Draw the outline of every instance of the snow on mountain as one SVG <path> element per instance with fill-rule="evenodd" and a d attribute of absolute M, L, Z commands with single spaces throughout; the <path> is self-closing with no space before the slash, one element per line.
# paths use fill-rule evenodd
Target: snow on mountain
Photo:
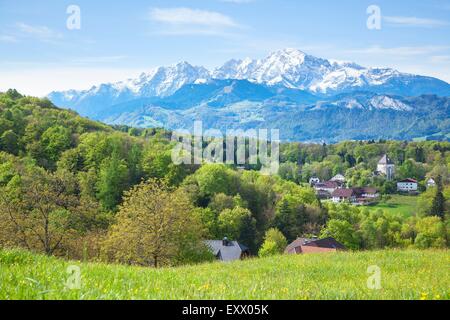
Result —
<path fill-rule="evenodd" d="M 391 97 L 383 95 L 376 95 L 378 96 L 374 96 L 370 101 L 370 104 L 373 108 L 378 109 L 389 109 L 399 111 L 413 111 L 412 107 L 408 105 L 397 99 L 395 99 Z"/>
<path fill-rule="evenodd" d="M 329 95 L 377 87 L 377 93 L 388 89 L 387 93 L 396 94 L 415 95 L 425 93 L 445 93 L 450 94 L 450 86 L 446 83 L 437 79 L 412 75 L 387 68 L 366 68 L 352 62 L 343 62 L 318 58 L 295 49 L 285 49 L 272 53 L 264 59 L 254 60 L 247 58 L 243 60 L 230 60 L 212 73 L 212 78 L 227 79 L 243 79 L 272 86 L 279 85 L 291 88 L 306 90 L 312 93 Z"/>
<path fill-rule="evenodd" d="M 146 97 L 157 96 L 162 97 L 170 95 L 174 93 L 184 85 L 196 82 L 200 82 L 208 80 L 210 77 L 209 71 L 203 67 L 195 67 L 186 62 L 182 62 L 169 67 L 161 67 L 157 69 L 149 75 L 142 77 L 138 83 L 140 95 Z"/>
<path fill-rule="evenodd" d="M 91 87 L 90 89 L 81 91 L 71 90 L 60 92 L 51 92 L 48 97 L 57 105 L 74 109 L 89 117 L 98 109 L 117 104 L 134 99 L 145 97 L 162 97 L 171 95 L 186 84 L 197 82 L 204 82 L 210 79 L 210 74 L 208 70 L 203 67 L 193 66 L 186 62 L 181 62 L 172 66 L 156 68 L 147 73 L 143 73 L 137 78 L 114 83 L 103 84 Z"/>
<path fill-rule="evenodd" d="M 318 78 L 332 70 L 332 66 L 329 61 L 308 55 L 299 50 L 293 49 L 285 49 L 273 53 L 261 60 L 252 60 L 248 58 L 243 60 L 231 60 L 224 65 L 213 72 L 213 78 L 226 78 L 245 79 L 259 83 L 263 83 L 269 85 L 276 85 L 280 84 L 289 88 L 304 89 L 309 89 L 311 85 L 315 83 Z"/>
<path fill-rule="evenodd" d="M 289 90 L 301 90 L 306 93 L 324 97 L 359 91 L 364 91 L 387 95 L 416 96 L 423 94 L 434 94 L 442 96 L 450 96 L 450 84 L 434 78 L 401 73 L 395 70 L 387 68 L 366 68 L 355 63 L 330 60 L 314 57 L 296 49 L 284 49 L 272 53 L 265 58 L 256 60 L 248 58 L 241 60 L 233 59 L 211 72 L 200 66 L 193 66 L 186 62 L 181 62 L 172 66 L 156 68 L 135 78 L 115 83 L 102 84 L 83 91 L 70 90 L 62 92 L 52 92 L 49 96 L 50 100 L 58 106 L 72 108 L 86 116 L 93 116 L 100 110 L 104 110 L 115 105 L 138 99 L 158 97 L 162 98 L 170 96 L 186 85 L 197 84 L 206 84 L 214 80 L 246 80 L 255 84 L 282 89 L 289 93 Z M 392 108 L 407 111 L 406 107 L 388 100 L 383 103 L 373 101 L 372 108 L 379 108 L 383 105 L 391 104 Z M 352 108 L 358 107 L 358 103 L 349 103 Z"/>

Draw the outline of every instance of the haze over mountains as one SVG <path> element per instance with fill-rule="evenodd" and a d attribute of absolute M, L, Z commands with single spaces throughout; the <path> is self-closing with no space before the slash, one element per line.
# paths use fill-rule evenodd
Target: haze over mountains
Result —
<path fill-rule="evenodd" d="M 165 127 L 169 129 L 191 128 L 194 120 L 202 120 L 204 127 L 221 129 L 278 128 L 282 139 L 287 140 L 326 141 L 332 142 L 344 139 L 408 139 L 428 137 L 434 139 L 447 140 L 450 136 L 450 85 L 440 79 L 404 73 L 388 68 L 365 68 L 354 63 L 330 61 L 312 56 L 295 49 L 285 49 L 273 53 L 263 59 L 230 60 L 217 69 L 210 71 L 203 67 L 183 62 L 167 67 L 160 67 L 142 74 L 137 78 L 116 83 L 102 84 L 83 91 L 52 92 L 49 97 L 57 106 L 74 109 L 82 115 L 112 124 L 123 124 L 142 127 Z"/>

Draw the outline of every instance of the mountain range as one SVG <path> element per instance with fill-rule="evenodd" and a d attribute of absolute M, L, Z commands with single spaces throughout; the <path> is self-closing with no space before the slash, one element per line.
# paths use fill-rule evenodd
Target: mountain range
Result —
<path fill-rule="evenodd" d="M 115 83 L 103 84 L 81 91 L 51 92 L 48 97 L 57 106 L 73 109 L 82 115 L 111 124 L 122 124 L 141 127 L 163 127 L 171 129 L 191 128 L 194 120 L 202 120 L 204 128 L 229 129 L 278 128 L 283 140 L 327 141 L 332 142 L 345 139 L 404 139 L 425 138 L 449 140 L 450 134 L 450 84 L 435 78 L 404 73 L 388 68 L 366 68 L 354 63 L 332 61 L 315 57 L 294 49 L 285 49 L 273 53 L 263 59 L 230 60 L 220 67 L 210 71 L 203 67 L 183 62 L 167 67 L 160 67 L 142 74 L 137 78 Z"/>

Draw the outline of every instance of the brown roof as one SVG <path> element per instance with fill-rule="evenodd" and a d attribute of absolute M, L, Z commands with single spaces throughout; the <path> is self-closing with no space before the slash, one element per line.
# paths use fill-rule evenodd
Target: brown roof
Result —
<path fill-rule="evenodd" d="M 338 242 L 333 238 L 329 237 L 330 238 L 318 239 L 298 238 L 290 244 L 286 248 L 285 252 L 290 253 L 299 253 L 320 252 L 324 252 L 342 250 L 347 249 L 342 244 Z"/>
<path fill-rule="evenodd" d="M 317 188 L 337 188 L 339 187 L 339 183 L 335 181 L 326 181 L 324 182 L 315 184 L 314 187 Z"/>
<path fill-rule="evenodd" d="M 359 196 L 363 194 L 374 194 L 378 193 L 378 190 L 376 188 L 368 187 L 363 187 L 361 188 L 353 188 L 354 191 L 357 196 Z"/>
<path fill-rule="evenodd" d="M 355 193 L 353 189 L 346 189 L 342 188 L 344 189 L 337 189 L 332 193 L 332 197 L 347 198 L 349 198 L 355 195 Z"/>

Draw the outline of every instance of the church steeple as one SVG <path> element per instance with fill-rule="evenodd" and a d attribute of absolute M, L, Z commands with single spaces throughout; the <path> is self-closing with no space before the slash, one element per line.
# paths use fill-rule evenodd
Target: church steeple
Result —
<path fill-rule="evenodd" d="M 387 154 L 384 154 L 382 158 L 380 159 L 378 163 L 377 170 L 378 171 L 382 173 L 386 176 L 387 180 L 393 180 L 395 176 L 395 165 L 393 161 L 391 160 Z"/>

